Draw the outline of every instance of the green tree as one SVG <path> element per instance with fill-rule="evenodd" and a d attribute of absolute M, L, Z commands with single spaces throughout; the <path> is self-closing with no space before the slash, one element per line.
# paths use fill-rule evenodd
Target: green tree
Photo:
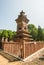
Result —
<path fill-rule="evenodd" d="M 11 40 L 13 39 L 13 32 L 10 30 L 8 30 L 8 39 Z"/>
<path fill-rule="evenodd" d="M 36 40 L 37 40 L 37 30 L 32 30 L 31 33 L 33 39 Z"/>
<path fill-rule="evenodd" d="M 31 34 L 33 39 L 36 40 L 37 40 L 37 28 L 34 26 L 36 25 L 30 24 L 28 25 L 28 29 L 30 33 Z"/>
<path fill-rule="evenodd" d="M 0 31 L 0 41 L 2 38 L 2 33 Z"/>
<path fill-rule="evenodd" d="M 3 30 L 1 28 L 0 30 L 0 39 L 2 39 L 2 34 Z"/>
<path fill-rule="evenodd" d="M 43 39 L 42 37 L 43 41 L 44 41 L 44 29 L 42 29 L 42 32 L 43 36 L 42 34 Z"/>
<path fill-rule="evenodd" d="M 43 31 L 41 27 L 39 25 L 38 27 L 38 33 L 37 38 L 38 42 L 40 39 L 42 42 L 43 38 Z"/>
<path fill-rule="evenodd" d="M 2 35 L 1 33 L 1 37 L 8 38 L 8 34 L 7 30 L 3 30 Z"/>
<path fill-rule="evenodd" d="M 14 32 L 13 30 L 13 40 L 16 34 L 15 30 Z"/>
<path fill-rule="evenodd" d="M 17 32 L 13 31 L 13 35 L 16 35 L 16 33 Z"/>

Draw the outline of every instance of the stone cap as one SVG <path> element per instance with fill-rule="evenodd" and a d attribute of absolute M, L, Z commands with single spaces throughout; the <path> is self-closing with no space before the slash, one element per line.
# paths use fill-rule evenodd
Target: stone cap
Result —
<path fill-rule="evenodd" d="M 23 10 L 19 13 L 21 14 L 17 16 L 19 17 L 15 20 L 18 24 L 18 22 L 22 22 L 23 21 L 27 23 L 29 22 L 29 18 L 28 20 L 25 14 L 25 12 L 23 12 Z"/>

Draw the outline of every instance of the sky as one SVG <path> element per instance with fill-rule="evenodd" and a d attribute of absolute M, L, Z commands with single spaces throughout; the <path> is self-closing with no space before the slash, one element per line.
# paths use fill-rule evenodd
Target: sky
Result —
<path fill-rule="evenodd" d="M 21 11 L 22 10 L 26 13 L 27 17 L 30 21 L 28 22 L 31 24 L 33 24 L 37 27 L 39 24 L 43 29 L 44 27 L 44 0 L 0 0 L 0 29 L 5 29 L 9 30 L 7 29 L 11 30 L 16 31 L 17 27 L 17 25 L 15 19 L 17 18 Z"/>

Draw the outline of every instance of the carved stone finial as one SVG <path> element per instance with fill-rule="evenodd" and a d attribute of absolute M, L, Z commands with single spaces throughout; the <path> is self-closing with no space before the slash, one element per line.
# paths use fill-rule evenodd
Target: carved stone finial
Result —
<path fill-rule="evenodd" d="M 28 23 L 29 20 L 27 18 L 27 16 L 26 16 L 24 11 L 23 10 L 19 13 L 21 14 L 17 16 L 19 17 L 15 20 L 17 23 L 20 22 L 24 21 L 24 22 Z"/>
<path fill-rule="evenodd" d="M 25 13 L 24 11 L 23 13 L 23 9 L 20 13 L 20 15 L 24 15 Z"/>

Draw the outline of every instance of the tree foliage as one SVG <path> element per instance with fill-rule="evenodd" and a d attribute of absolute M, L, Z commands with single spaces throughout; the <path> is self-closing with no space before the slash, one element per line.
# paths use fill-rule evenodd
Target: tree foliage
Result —
<path fill-rule="evenodd" d="M 43 31 L 41 27 L 39 25 L 38 27 L 38 31 L 37 40 L 41 40 L 42 42 L 43 38 Z"/>
<path fill-rule="evenodd" d="M 28 25 L 28 29 L 34 40 L 37 40 L 37 28 L 34 26 L 36 25 L 30 24 Z"/>
<path fill-rule="evenodd" d="M 42 29 L 43 33 L 43 41 L 44 39 L 44 29 Z"/>
<path fill-rule="evenodd" d="M 8 39 L 11 40 L 12 40 L 13 34 L 14 33 L 10 30 L 8 30 Z"/>
<path fill-rule="evenodd" d="M 14 31 L 8 30 L 4 30 L 1 32 L 0 30 L 0 38 L 4 37 L 5 38 L 9 38 L 7 39 L 12 40 L 14 38 L 12 37 L 16 35 L 16 32 Z"/>
<path fill-rule="evenodd" d="M 35 40 L 39 40 L 37 41 L 42 40 L 40 41 L 44 40 L 44 29 L 42 29 L 39 25 L 37 29 L 36 26 L 32 24 L 29 24 L 28 27 L 28 29 L 30 33 L 31 34 L 33 39 Z"/>
<path fill-rule="evenodd" d="M 5 38 L 9 37 L 8 36 L 8 34 L 7 30 L 3 30 L 2 35 L 1 36 Z"/>

